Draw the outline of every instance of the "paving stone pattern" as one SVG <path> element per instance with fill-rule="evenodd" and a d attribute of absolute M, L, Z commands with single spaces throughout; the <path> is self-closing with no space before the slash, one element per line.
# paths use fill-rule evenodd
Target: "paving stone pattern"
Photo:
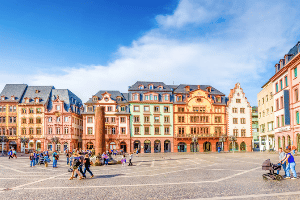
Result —
<path fill-rule="evenodd" d="M 262 171 L 261 164 L 265 159 L 270 158 L 273 163 L 277 162 L 279 155 L 272 153 L 257 153 L 184 153 L 150 154 L 139 155 L 139 157 L 134 156 L 133 161 L 134 167 L 117 165 L 90 167 L 95 176 L 92 180 L 87 172 L 87 179 L 81 180 L 68 180 L 71 173 L 67 172 L 66 158 L 61 154 L 58 164 L 58 168 L 52 168 L 51 163 L 47 169 L 43 166 L 29 167 L 30 162 L 28 156 L 19 156 L 18 159 L 8 159 L 8 157 L 0 157 L 0 199 L 112 199 L 273 199 L 300 199 L 300 179 L 294 180 L 285 180 L 281 181 L 263 180 L 262 175 L 266 171 Z M 300 162 L 300 156 L 295 156 L 296 163 Z M 296 171 L 300 172 L 300 165 L 296 165 Z"/>

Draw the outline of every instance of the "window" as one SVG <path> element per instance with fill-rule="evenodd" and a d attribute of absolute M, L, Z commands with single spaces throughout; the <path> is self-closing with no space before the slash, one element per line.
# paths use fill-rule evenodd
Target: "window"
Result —
<path fill-rule="evenodd" d="M 273 113 L 273 106 L 271 106 L 271 113 Z"/>
<path fill-rule="evenodd" d="M 109 118 L 107 116 L 105 119 L 105 123 L 108 123 L 109 122 Z"/>
<path fill-rule="evenodd" d="M 110 106 L 108 106 L 107 109 L 107 111 L 112 111 L 112 107 Z"/>
<path fill-rule="evenodd" d="M 184 122 L 184 116 L 178 116 L 178 122 Z"/>
<path fill-rule="evenodd" d="M 164 95 L 165 101 L 169 101 L 169 95 L 165 95 L 165 97 Z"/>
<path fill-rule="evenodd" d="M 273 122 L 269 122 L 268 125 L 268 131 L 273 131 L 274 127 L 273 129 Z"/>
<path fill-rule="evenodd" d="M 215 110 L 216 113 L 220 113 L 221 112 L 221 108 L 220 107 L 216 107 Z"/>
<path fill-rule="evenodd" d="M 161 134 L 160 133 L 160 127 L 155 127 L 155 135 Z"/>
<path fill-rule="evenodd" d="M 297 110 L 296 115 L 296 124 L 299 124 L 299 112 Z"/>
<path fill-rule="evenodd" d="M 112 117 L 111 119 L 111 123 L 115 123 L 115 117 Z"/>
<path fill-rule="evenodd" d="M 199 116 L 190 116 L 190 121 L 191 123 L 195 122 L 199 122 Z M 202 116 L 201 115 L 201 117 L 202 117 Z"/>
<path fill-rule="evenodd" d="M 88 112 L 93 112 L 93 107 L 91 106 L 88 107 Z"/>
<path fill-rule="evenodd" d="M 121 129 L 121 134 L 126 134 L 126 129 L 127 128 L 123 127 Z"/>
<path fill-rule="evenodd" d="M 280 127 L 280 122 L 279 117 L 276 117 L 277 123 L 277 127 Z"/>
<path fill-rule="evenodd" d="M 134 123 L 139 123 L 140 121 L 140 120 L 139 116 L 134 116 Z"/>
<path fill-rule="evenodd" d="M 280 97 L 280 107 L 282 110 L 283 106 L 283 101 L 284 103 L 283 98 L 284 97 Z"/>
<path fill-rule="evenodd" d="M 170 133 L 170 128 L 168 127 L 164 127 L 164 133 L 165 135 L 169 135 Z"/>
<path fill-rule="evenodd" d="M 32 113 L 30 114 L 34 113 L 34 109 L 32 108 L 30 108 L 29 111 L 29 113 Z"/>
<path fill-rule="evenodd" d="M 294 68 L 294 78 L 298 77 L 297 76 L 297 68 L 298 67 Z"/>
<path fill-rule="evenodd" d="M 134 100 L 138 100 L 138 94 L 133 94 L 133 98 Z"/>
<path fill-rule="evenodd" d="M 279 110 L 279 101 L 280 100 L 276 99 L 276 110 Z"/>
<path fill-rule="evenodd" d="M 126 118 L 125 117 L 121 117 L 120 120 L 121 123 L 125 123 L 126 122 Z"/>
<path fill-rule="evenodd" d="M 164 106 L 164 113 L 169 113 L 170 111 L 169 106 Z"/>
<path fill-rule="evenodd" d="M 237 124 L 238 122 L 238 118 L 233 118 L 233 124 Z"/>
<path fill-rule="evenodd" d="M 241 118 L 241 124 L 245 124 L 246 123 L 246 119 L 245 118 Z"/>
<path fill-rule="evenodd" d="M 178 112 L 184 112 L 184 107 L 178 107 Z"/>
<path fill-rule="evenodd" d="M 243 114 L 245 113 L 245 108 L 240 108 L 240 113 L 244 113 Z"/>
<path fill-rule="evenodd" d="M 125 111 L 125 106 L 121 106 L 121 111 Z"/>
<path fill-rule="evenodd" d="M 145 95 L 145 100 L 149 100 L 149 95 Z"/>
<path fill-rule="evenodd" d="M 88 135 L 92 135 L 93 133 L 93 128 L 92 127 L 88 127 Z"/>
<path fill-rule="evenodd" d="M 236 99 L 236 103 L 241 103 L 241 99 Z"/>
<path fill-rule="evenodd" d="M 271 91 L 270 93 L 270 99 L 274 98 L 273 97 L 273 95 Z"/>
<path fill-rule="evenodd" d="M 153 89 L 153 85 L 149 85 L 149 89 Z"/>
<path fill-rule="evenodd" d="M 37 124 L 41 124 L 42 122 L 41 123 L 41 118 L 36 118 L 36 122 Z"/>
<path fill-rule="evenodd" d="M 64 117 L 64 122 L 68 122 L 69 117 Z"/>
<path fill-rule="evenodd" d="M 29 134 L 32 134 L 30 135 L 34 134 L 34 129 L 32 128 L 29 129 Z"/>
<path fill-rule="evenodd" d="M 264 104 L 264 98 L 262 98 L 262 104 Z"/>
<path fill-rule="evenodd" d="M 140 107 L 138 106 L 134 106 L 134 110 L 135 112 L 139 112 L 140 111 Z"/>
<path fill-rule="evenodd" d="M 246 129 L 241 129 L 241 137 L 245 137 L 246 135 Z"/>
<path fill-rule="evenodd" d="M 154 95 L 150 94 L 150 100 L 153 100 L 153 96 Z"/>
<path fill-rule="evenodd" d="M 285 126 L 284 114 L 283 116 L 282 114 L 281 118 L 282 126 Z"/>
<path fill-rule="evenodd" d="M 33 124 L 33 118 L 29 118 L 29 123 L 32 124 Z"/>
<path fill-rule="evenodd" d="M 216 133 L 219 137 L 221 133 L 221 127 L 215 127 L 215 135 Z"/>
<path fill-rule="evenodd" d="M 134 130 L 134 134 L 136 135 L 140 134 L 140 127 L 135 127 Z"/>
<path fill-rule="evenodd" d="M 158 96 L 156 94 L 154 97 L 154 100 L 158 100 Z"/>
<path fill-rule="evenodd" d="M 177 101 L 180 102 L 182 101 L 182 96 L 177 96 Z"/>
<path fill-rule="evenodd" d="M 151 129 L 149 127 L 145 127 L 144 129 L 144 133 L 145 135 L 149 135 L 150 133 L 149 129 Z"/>
<path fill-rule="evenodd" d="M 171 122 L 170 121 L 170 117 L 169 116 L 165 116 L 164 118 L 164 122 L 167 123 Z"/>
<path fill-rule="evenodd" d="M 200 108 L 199 110 L 199 107 L 193 107 L 193 112 L 199 112 Z"/>
<path fill-rule="evenodd" d="M 9 106 L 9 112 L 13 112 L 13 106 Z"/>
<path fill-rule="evenodd" d="M 154 112 L 159 112 L 160 108 L 159 110 L 159 106 L 154 106 Z"/>
<path fill-rule="evenodd" d="M 283 88 L 283 82 L 284 81 L 280 80 L 280 87 L 281 91 Z"/>
<path fill-rule="evenodd" d="M 149 116 L 145 116 L 144 119 L 144 123 L 149 123 Z"/>
<path fill-rule="evenodd" d="M 269 115 L 269 108 L 265 110 L 267 110 L 266 116 L 267 115 Z"/>
<path fill-rule="evenodd" d="M 57 117 L 56 121 L 59 122 L 61 121 L 61 118 L 59 117 Z"/>
<path fill-rule="evenodd" d="M 215 117 L 215 123 L 221 123 L 221 118 L 222 117 L 219 116 Z"/>
<path fill-rule="evenodd" d="M 160 116 L 155 116 L 154 118 L 154 122 L 157 123 L 159 123 L 160 122 L 159 117 Z"/>
<path fill-rule="evenodd" d="M 22 118 L 22 124 L 26 124 L 26 118 Z"/>
<path fill-rule="evenodd" d="M 49 117 L 48 120 L 48 122 L 52 122 L 52 117 Z"/>
<path fill-rule="evenodd" d="M 288 85 L 288 79 L 286 75 L 285 77 L 285 87 L 289 86 Z"/>
<path fill-rule="evenodd" d="M 208 116 L 200 116 L 200 122 L 203 123 L 207 123 L 208 121 Z M 197 122 L 196 120 L 195 122 Z"/>
<path fill-rule="evenodd" d="M 26 135 L 26 128 L 22 128 L 22 135 Z"/>
<path fill-rule="evenodd" d="M 148 106 L 144 106 L 144 112 L 150 112 L 150 107 Z"/>
<path fill-rule="evenodd" d="M 236 108 L 232 108 L 232 112 L 234 113 L 238 113 L 238 109 Z"/>
<path fill-rule="evenodd" d="M 56 110 L 60 110 L 60 105 L 56 105 Z"/>
<path fill-rule="evenodd" d="M 184 134 L 184 132 L 185 128 L 178 128 L 178 133 L 180 134 Z"/>
<path fill-rule="evenodd" d="M 52 134 L 52 128 L 50 128 L 52 127 L 48 128 L 48 134 Z"/>
<path fill-rule="evenodd" d="M 65 127 L 64 130 L 64 134 L 68 134 L 69 132 L 69 131 L 68 127 Z"/>
<path fill-rule="evenodd" d="M 113 129 L 112 127 L 111 132 L 111 134 L 115 135 L 116 132 L 114 127 Z"/>
<path fill-rule="evenodd" d="M 298 89 L 295 89 L 295 93 L 294 91 L 295 95 L 295 101 L 296 103 L 299 99 L 298 98 Z"/>
<path fill-rule="evenodd" d="M 233 135 L 236 137 L 238 137 L 238 129 L 233 129 Z"/>
<path fill-rule="evenodd" d="M 279 90 L 278 87 L 278 83 L 276 83 L 276 94 Z"/>
<path fill-rule="evenodd" d="M 36 133 L 37 135 L 41 135 L 41 128 L 36 128 Z"/>
<path fill-rule="evenodd" d="M 41 108 L 37 108 L 36 111 L 36 113 L 41 113 Z"/>
<path fill-rule="evenodd" d="M 266 95 L 266 102 L 268 102 L 268 95 Z"/>
<path fill-rule="evenodd" d="M 200 107 L 200 112 L 205 112 L 205 107 Z"/>
<path fill-rule="evenodd" d="M 60 130 L 61 132 L 60 128 L 57 128 L 56 130 L 56 134 L 60 134 L 61 133 Z"/>

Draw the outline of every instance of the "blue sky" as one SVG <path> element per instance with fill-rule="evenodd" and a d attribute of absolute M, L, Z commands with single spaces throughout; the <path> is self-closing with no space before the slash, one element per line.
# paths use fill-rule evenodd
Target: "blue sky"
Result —
<path fill-rule="evenodd" d="M 299 27 L 298 12 L 300 5 L 291 1 L 253 1 L 196 0 L 108 1 L 11 1 L 0 1 L 0 87 L 3 88 L 6 83 L 26 83 L 30 85 L 53 85 L 57 88 L 68 88 L 85 101 L 99 90 L 119 90 L 126 93 L 127 86 L 134 84 L 136 80 L 155 81 L 163 81 L 167 84 L 209 84 L 217 88 L 227 95 L 236 82 L 240 82 L 251 105 L 256 105 L 256 95 L 261 90 L 261 86 L 274 74 L 274 65 L 299 41 Z"/>

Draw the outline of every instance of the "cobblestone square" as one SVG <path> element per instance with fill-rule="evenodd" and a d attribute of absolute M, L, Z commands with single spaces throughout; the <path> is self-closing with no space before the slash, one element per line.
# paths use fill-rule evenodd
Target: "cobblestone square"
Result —
<path fill-rule="evenodd" d="M 67 171 L 66 158 L 62 155 L 58 163 L 58 168 L 39 166 L 32 168 L 29 167 L 29 160 L 27 156 L 19 156 L 18 159 L 9 159 L 6 157 L 0 157 L 0 191 L 1 199 L 300 199 L 299 183 L 300 179 L 296 180 L 283 180 L 281 181 L 263 180 L 262 174 L 266 172 L 261 170 L 261 163 L 269 157 L 274 164 L 278 159 L 278 155 L 274 153 L 257 153 L 199 153 L 193 154 L 194 153 L 143 154 L 133 158 L 134 167 L 117 165 L 90 167 L 95 176 L 92 180 L 87 173 L 87 179 L 79 180 L 68 180 L 71 174 Z M 299 163 L 300 158 L 295 155 L 296 163 Z M 295 168 L 299 172 L 299 164 Z"/>

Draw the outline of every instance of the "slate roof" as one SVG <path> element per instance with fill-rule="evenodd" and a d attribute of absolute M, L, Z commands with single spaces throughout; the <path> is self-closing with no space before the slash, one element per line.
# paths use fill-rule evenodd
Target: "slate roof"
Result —
<path fill-rule="evenodd" d="M 121 102 L 117 101 L 117 103 L 126 103 L 128 100 L 128 93 L 123 93 L 123 95 L 120 91 L 108 90 L 102 90 L 98 91 L 95 95 L 92 96 L 96 96 L 100 98 L 99 99 L 100 101 L 103 97 L 102 98 L 102 94 L 106 92 L 110 94 L 111 94 L 111 99 L 116 101 L 118 96 L 122 97 L 122 101 Z M 90 99 L 85 103 L 95 103 L 92 100 L 92 98 L 88 98 Z"/>
<path fill-rule="evenodd" d="M 187 91 L 186 91 L 185 87 L 188 86 L 190 87 L 190 92 L 196 90 L 198 89 L 198 85 L 191 85 L 181 84 L 175 89 L 174 93 L 190 93 Z M 213 87 L 209 85 L 200 85 L 200 89 L 206 91 L 207 86 L 208 87 L 211 87 L 211 92 L 208 94 L 214 95 L 218 95 L 225 96 L 225 94 L 224 94 L 218 90 Z"/>
<path fill-rule="evenodd" d="M 26 84 L 6 84 L 0 95 L 1 96 L 5 95 L 5 100 L 1 100 L 0 98 L 0 102 L 20 102 L 25 91 L 28 85 Z M 11 100 L 11 96 L 14 96 L 15 98 L 15 100 Z"/>
<path fill-rule="evenodd" d="M 49 100 L 52 89 L 54 89 L 54 87 L 52 86 L 28 86 L 24 95 L 22 99 L 21 103 L 26 104 L 35 104 L 34 99 L 35 97 L 39 97 L 40 98 L 40 102 L 39 103 L 44 105 L 49 102 L 47 101 Z M 30 100 L 29 103 L 25 103 L 25 99 L 26 97 L 31 99 Z M 37 94 L 36 91 L 39 91 Z"/>
<path fill-rule="evenodd" d="M 141 81 L 137 81 L 136 83 L 131 86 L 130 85 L 128 91 L 137 91 L 135 90 L 144 91 L 158 91 L 163 92 L 163 91 L 167 92 L 171 92 L 172 90 L 169 86 L 162 82 L 151 82 Z M 148 89 L 148 85 L 151 84 L 153 85 L 153 89 Z M 142 85 L 146 88 L 142 89 L 140 89 L 137 87 L 141 85 Z M 163 89 L 159 90 L 158 87 L 159 86 L 161 86 L 159 85 L 163 86 Z"/>
<path fill-rule="evenodd" d="M 73 112 L 72 107 L 72 105 L 75 105 L 80 108 L 83 105 L 81 99 L 79 98 L 73 93 L 70 90 L 66 89 L 53 89 L 52 91 L 52 95 L 51 100 L 52 100 L 49 104 L 49 108 L 47 109 L 51 109 L 52 107 L 52 101 L 56 99 L 57 99 L 58 96 L 60 100 L 64 101 L 64 107 L 66 111 L 69 111 L 70 107 Z"/>

